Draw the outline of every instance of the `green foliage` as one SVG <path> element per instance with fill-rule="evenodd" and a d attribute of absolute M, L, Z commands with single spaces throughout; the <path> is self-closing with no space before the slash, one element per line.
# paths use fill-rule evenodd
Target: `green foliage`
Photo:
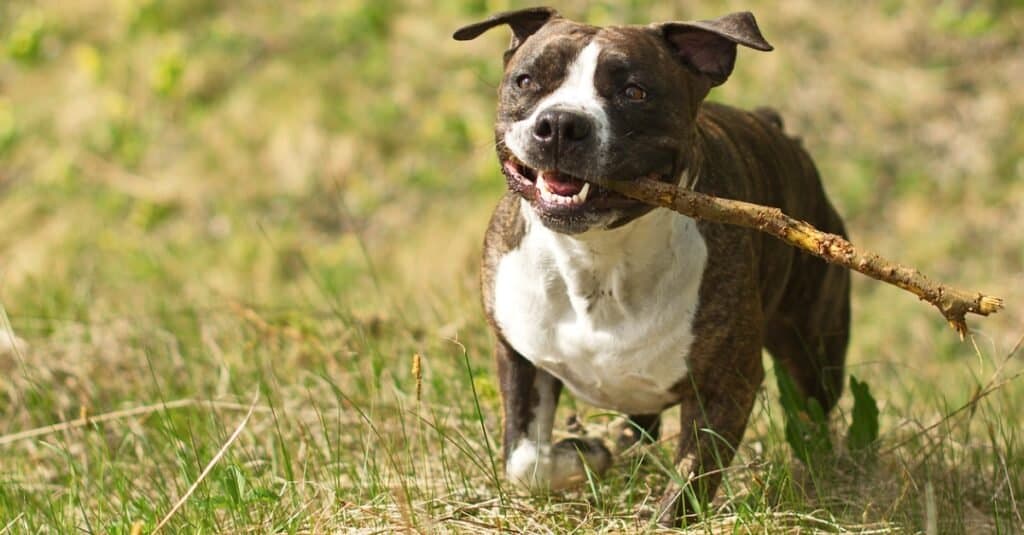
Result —
<path fill-rule="evenodd" d="M 139 200 L 135 202 L 130 216 L 133 223 L 141 229 L 145 231 L 149 231 L 153 230 L 163 223 L 171 220 L 178 212 L 182 208 L 177 203 L 171 202 L 151 202 L 143 200 Z"/>
<path fill-rule="evenodd" d="M 785 436 L 796 457 L 806 463 L 811 464 L 824 458 L 833 452 L 826 414 L 816 399 L 802 395 L 795 383 L 785 370 L 781 366 L 775 368 L 775 373 L 785 420 Z"/>
<path fill-rule="evenodd" d="M 877 441 L 879 433 L 879 412 L 876 401 L 872 395 L 866 382 L 859 381 L 855 376 L 851 375 L 849 383 L 850 392 L 854 399 L 851 422 L 847 433 L 846 442 L 848 449 L 852 452 L 862 452 L 869 451 L 877 446 Z"/>
<path fill-rule="evenodd" d="M 180 84 L 185 68 L 185 59 L 181 53 L 177 51 L 172 51 L 167 53 L 156 61 L 153 67 L 151 78 L 151 84 L 154 90 L 162 96 L 170 96 L 180 91 Z"/>
<path fill-rule="evenodd" d="M 990 32 L 996 22 L 997 13 L 982 6 L 975 6 L 968 4 L 964 4 L 950 0 L 946 0 L 935 9 L 932 16 L 933 23 L 937 28 L 948 32 L 970 37 L 978 37 Z"/>
<path fill-rule="evenodd" d="M 19 133 L 13 108 L 10 99 L 0 96 L 0 155 L 3 155 L 16 141 Z"/>
<path fill-rule="evenodd" d="M 42 60 L 44 39 L 47 35 L 47 21 L 42 11 L 38 10 L 30 10 L 23 13 L 16 21 L 6 40 L 6 47 L 8 55 L 14 60 L 23 64 L 30 65 L 37 63 Z"/>
<path fill-rule="evenodd" d="M 817 400 L 802 395 L 792 379 L 781 366 L 775 371 L 785 422 L 785 437 L 796 457 L 805 463 L 813 464 L 827 459 L 833 452 L 827 417 Z M 849 384 L 853 402 L 852 417 L 846 435 L 846 445 L 850 452 L 860 454 L 873 451 L 876 446 L 879 433 L 879 414 L 877 403 L 871 394 L 868 385 L 851 374 Z"/>
<path fill-rule="evenodd" d="M 129 32 L 162 32 L 185 26 L 194 21 L 208 16 L 215 12 L 218 3 L 214 0 L 140 0 L 125 3 L 126 7 Z"/>

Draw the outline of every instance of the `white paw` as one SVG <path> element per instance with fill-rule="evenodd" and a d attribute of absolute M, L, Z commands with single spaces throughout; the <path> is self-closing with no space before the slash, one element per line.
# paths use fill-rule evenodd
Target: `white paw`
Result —
<path fill-rule="evenodd" d="M 611 465 L 611 455 L 605 446 L 597 439 L 565 439 L 553 446 L 546 444 L 539 444 L 526 440 L 521 441 L 513 451 L 506 463 L 506 470 L 509 480 L 532 491 L 559 490 L 572 487 L 586 481 L 588 470 L 595 475 L 601 475 Z"/>

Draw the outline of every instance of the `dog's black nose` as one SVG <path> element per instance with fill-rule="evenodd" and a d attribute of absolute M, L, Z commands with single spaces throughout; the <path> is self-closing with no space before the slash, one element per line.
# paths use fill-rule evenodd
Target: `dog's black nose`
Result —
<path fill-rule="evenodd" d="M 533 133 L 536 140 L 542 143 L 576 143 L 587 140 L 591 136 L 592 128 L 589 118 L 579 113 L 560 109 L 547 109 L 539 115 L 534 126 Z"/>

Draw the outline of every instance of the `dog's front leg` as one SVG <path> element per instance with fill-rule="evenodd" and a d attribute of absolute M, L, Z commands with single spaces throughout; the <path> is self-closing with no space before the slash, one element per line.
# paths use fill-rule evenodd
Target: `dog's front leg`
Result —
<path fill-rule="evenodd" d="M 561 381 L 543 370 L 537 368 L 500 338 L 497 345 L 496 357 L 504 410 L 504 435 L 503 446 L 507 476 L 510 480 L 533 490 L 556 490 L 572 486 L 586 479 L 588 466 L 593 472 L 602 473 L 611 463 L 611 456 L 606 447 L 597 439 L 566 439 L 552 445 L 552 429 L 559 396 L 562 386 Z"/>
<path fill-rule="evenodd" d="M 714 377 L 707 377 L 703 381 L 693 380 L 684 385 L 684 399 L 681 405 L 681 429 L 676 459 L 676 470 L 681 479 L 670 482 L 658 506 L 658 524 L 667 527 L 677 527 L 681 520 L 694 521 L 698 511 L 704 509 L 714 495 L 722 479 L 723 471 L 731 462 L 745 430 L 749 416 L 756 398 L 756 393 L 764 375 L 759 350 L 755 350 L 756 359 L 753 354 L 745 367 L 737 366 L 728 371 L 719 370 Z"/>

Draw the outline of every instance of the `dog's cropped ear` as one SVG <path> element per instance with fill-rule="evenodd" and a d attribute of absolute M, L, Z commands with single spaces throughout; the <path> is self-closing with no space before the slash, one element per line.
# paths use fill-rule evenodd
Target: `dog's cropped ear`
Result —
<path fill-rule="evenodd" d="M 740 44 L 760 51 L 769 51 L 774 49 L 763 37 L 751 12 L 736 12 L 712 20 L 681 22 L 669 22 L 655 25 L 684 64 L 693 70 L 709 79 L 713 87 L 725 82 L 733 70 L 736 56 L 736 45 Z"/>
<path fill-rule="evenodd" d="M 551 20 L 560 17 L 556 10 L 546 7 L 535 7 L 519 10 L 500 13 L 492 16 L 485 20 L 468 25 L 459 29 L 453 34 L 453 38 L 461 41 L 472 40 L 488 30 L 500 25 L 507 25 L 511 28 L 513 35 L 509 47 L 509 51 L 515 50 L 528 38 Z"/>

